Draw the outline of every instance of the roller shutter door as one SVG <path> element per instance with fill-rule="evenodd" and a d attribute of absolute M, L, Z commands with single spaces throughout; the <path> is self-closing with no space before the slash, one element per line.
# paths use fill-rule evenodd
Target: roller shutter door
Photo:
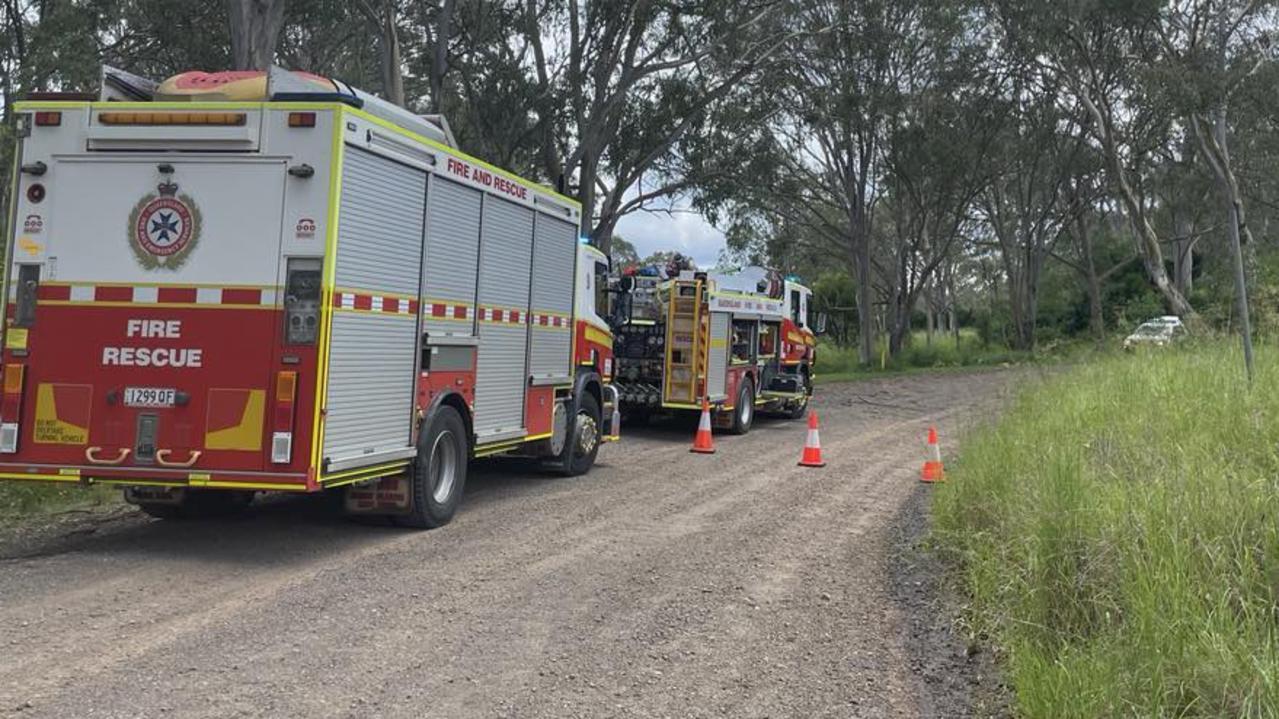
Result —
<path fill-rule="evenodd" d="M 493 196 L 485 196 L 483 206 L 477 300 L 480 312 L 474 425 L 477 439 L 482 442 L 487 438 L 502 437 L 520 432 L 524 426 L 524 396 L 526 385 L 527 322 L 533 237 L 533 211 Z"/>
<path fill-rule="evenodd" d="M 475 306 L 481 206 L 481 192 L 434 175 L 431 179 L 427 231 L 424 292 L 424 331 L 433 336 L 473 336 L 475 331 Z"/>
<path fill-rule="evenodd" d="M 323 455 L 332 462 L 346 464 L 367 457 L 370 462 L 410 446 L 416 363 L 417 313 L 408 311 L 419 296 L 426 185 L 425 173 L 348 145 L 344 156 L 335 272 L 337 300 L 333 313 Z"/>
<path fill-rule="evenodd" d="M 568 382 L 571 378 L 572 311 L 577 245 L 577 227 L 568 222 L 540 213 L 535 217 L 535 237 L 532 266 L 531 313 L 529 373 L 536 380 Z"/>

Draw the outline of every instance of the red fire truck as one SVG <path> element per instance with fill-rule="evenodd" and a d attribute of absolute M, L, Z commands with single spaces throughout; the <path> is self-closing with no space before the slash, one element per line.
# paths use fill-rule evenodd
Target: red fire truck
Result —
<path fill-rule="evenodd" d="M 654 270 L 613 277 L 614 300 L 610 317 L 616 335 L 615 381 L 624 413 L 640 418 L 662 410 L 697 410 L 705 402 L 713 408 L 715 425 L 740 435 L 750 431 L 756 408 L 795 419 L 805 415 L 812 392 L 812 369 L 816 356 L 815 331 L 823 320 L 810 321 L 811 290 L 797 282 L 761 268 L 747 268 L 737 273 L 708 273 L 674 269 L 667 277 L 661 268 L 645 268 Z"/>
<path fill-rule="evenodd" d="M 508 453 L 538 457 L 567 475 L 590 469 L 601 442 L 617 436 L 616 395 L 611 386 L 611 333 L 595 310 L 600 253 L 580 243 L 580 207 L 572 200 L 461 153 L 441 119 L 421 117 L 338 82 L 296 73 L 188 73 L 159 84 L 106 68 L 98 97 L 44 96 L 21 103 L 8 268 L 0 407 L 0 479 L 122 484 L 128 499 L 158 517 L 190 516 L 245 507 L 257 491 L 313 492 L 346 486 L 349 511 L 392 515 L 408 526 L 433 527 L 448 522 L 461 501 L 469 458 Z"/>

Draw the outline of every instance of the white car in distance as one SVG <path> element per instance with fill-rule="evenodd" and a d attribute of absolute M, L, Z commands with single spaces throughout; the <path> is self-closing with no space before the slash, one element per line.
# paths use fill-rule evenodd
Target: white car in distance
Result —
<path fill-rule="evenodd" d="M 1141 346 L 1163 347 L 1186 336 L 1186 329 L 1184 324 L 1178 316 L 1162 316 L 1143 323 L 1124 339 L 1123 346 L 1125 350 L 1131 350 Z"/>

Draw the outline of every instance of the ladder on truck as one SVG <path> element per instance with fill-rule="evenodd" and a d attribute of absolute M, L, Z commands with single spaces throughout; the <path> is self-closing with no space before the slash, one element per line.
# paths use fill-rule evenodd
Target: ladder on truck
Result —
<path fill-rule="evenodd" d="M 707 339 L 703 309 L 703 282 L 699 280 L 673 280 L 670 285 L 667 307 L 666 340 L 666 353 L 663 389 L 663 402 L 667 404 L 697 405 L 702 381 L 705 376 Z"/>

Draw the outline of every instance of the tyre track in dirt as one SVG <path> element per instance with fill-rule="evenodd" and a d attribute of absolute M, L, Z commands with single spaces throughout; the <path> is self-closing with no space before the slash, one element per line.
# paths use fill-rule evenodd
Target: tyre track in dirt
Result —
<path fill-rule="evenodd" d="M 605 448 L 596 470 L 582 479 L 554 479 L 504 464 L 475 473 L 459 518 L 446 529 L 423 533 L 347 523 L 313 498 L 269 502 L 244 519 L 180 525 L 126 516 L 84 536 L 50 540 L 0 563 L 0 716 L 959 716 L 967 713 L 964 696 L 938 696 L 913 665 L 917 652 L 904 644 L 911 618 L 893 597 L 891 563 L 896 535 L 891 531 L 916 488 L 923 427 L 938 421 L 947 435 L 991 409 L 1008 380 L 1008 373 L 909 377 L 823 387 L 818 398 L 827 467 L 819 471 L 794 467 L 803 441 L 803 423 L 762 420 L 748 437 L 717 437 L 719 453 L 709 457 L 688 454 L 689 426 L 661 425 L 630 431 L 624 442 Z"/>

